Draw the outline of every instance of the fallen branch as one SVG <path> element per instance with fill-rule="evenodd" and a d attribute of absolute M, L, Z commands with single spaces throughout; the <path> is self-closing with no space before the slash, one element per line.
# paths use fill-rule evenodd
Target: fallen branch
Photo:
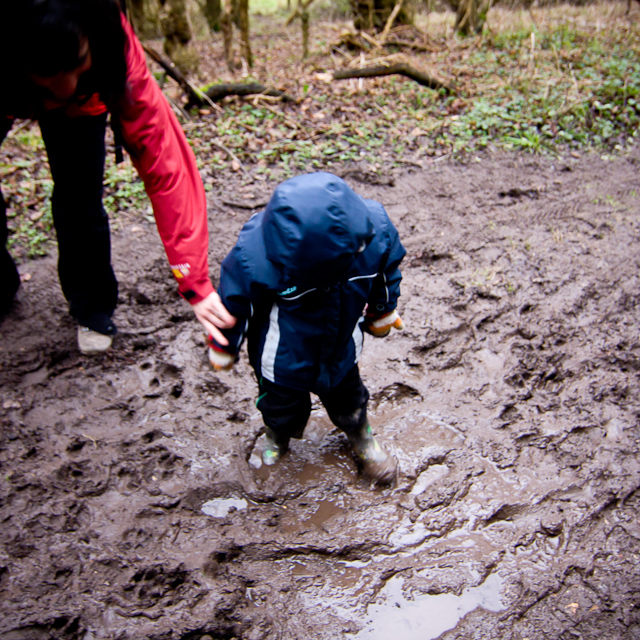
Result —
<path fill-rule="evenodd" d="M 440 52 L 443 47 L 427 42 L 428 38 L 425 33 L 414 27 L 403 25 L 392 27 L 393 23 L 388 20 L 387 24 L 391 25 L 388 30 L 386 27 L 377 39 L 363 31 L 343 31 L 338 42 L 331 47 L 341 53 L 339 48 L 343 45 L 350 49 L 358 49 L 368 52 L 372 50 L 383 49 L 392 46 L 405 48 L 411 50 L 433 52 Z M 395 7 L 401 7 L 402 3 L 398 2 Z M 396 18 L 392 13 L 389 19 Z"/>
<path fill-rule="evenodd" d="M 161 66 L 170 77 L 178 83 L 188 96 L 188 100 L 187 109 L 191 106 L 202 106 L 206 103 L 216 110 L 220 111 L 220 107 L 216 105 L 201 91 L 191 84 L 183 74 L 171 63 L 153 49 L 143 44 L 143 49 L 155 62 Z"/>
<path fill-rule="evenodd" d="M 205 94 L 211 101 L 216 102 L 221 100 L 225 97 L 232 95 L 244 96 L 258 94 L 280 98 L 285 101 L 291 101 L 291 99 L 286 93 L 276 89 L 270 89 L 258 83 L 222 83 L 211 86 L 207 89 Z"/>
<path fill-rule="evenodd" d="M 284 92 L 274 89 L 270 89 L 258 83 L 248 83 L 244 84 L 228 83 L 217 84 L 210 87 L 205 91 L 200 90 L 190 83 L 184 75 L 171 63 L 150 47 L 143 45 L 145 52 L 164 69 L 167 74 L 181 86 L 188 98 L 186 109 L 208 105 L 221 113 L 221 108 L 215 103 L 230 95 L 244 96 L 258 94 L 279 98 L 285 101 L 291 101 L 290 97 Z"/>
<path fill-rule="evenodd" d="M 358 34 L 350 32 L 345 32 L 341 35 L 339 44 L 333 45 L 332 49 L 337 51 L 347 58 L 349 57 L 339 49 L 340 45 L 345 45 L 350 48 L 356 48 L 367 52 L 371 50 L 371 45 L 368 40 L 361 38 L 361 34 Z"/>
<path fill-rule="evenodd" d="M 426 74 L 405 63 L 400 63 L 387 66 L 381 65 L 377 66 L 353 69 L 338 70 L 333 72 L 333 78 L 337 80 L 344 79 L 374 77 L 398 74 L 403 75 L 413 80 L 419 84 L 434 89 L 443 89 L 448 94 L 454 94 L 455 92 L 451 87 L 441 81 Z"/>

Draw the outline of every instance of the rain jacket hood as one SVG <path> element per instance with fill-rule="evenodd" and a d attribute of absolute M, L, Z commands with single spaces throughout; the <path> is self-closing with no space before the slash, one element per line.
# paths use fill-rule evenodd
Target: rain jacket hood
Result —
<path fill-rule="evenodd" d="M 319 172 L 295 177 L 278 186 L 264 212 L 263 233 L 268 259 L 279 268 L 285 280 L 318 284 L 335 280 L 349 271 L 353 264 L 354 257 L 363 251 L 376 234 L 369 207 L 342 179 L 330 173 Z"/>

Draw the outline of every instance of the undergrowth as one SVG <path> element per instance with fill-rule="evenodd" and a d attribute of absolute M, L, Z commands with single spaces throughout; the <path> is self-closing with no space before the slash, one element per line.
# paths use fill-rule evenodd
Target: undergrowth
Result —
<path fill-rule="evenodd" d="M 532 153 L 562 154 L 569 152 L 622 153 L 637 140 L 640 117 L 640 20 L 636 21 L 638 10 L 625 16 L 626 3 L 607 3 L 581 7 L 555 6 L 529 12 L 492 9 L 483 35 L 463 40 L 452 34 L 450 13 L 422 16 L 420 25 L 428 46 L 425 51 L 385 50 L 386 59 L 405 61 L 445 81 L 454 92 L 430 90 L 402 76 L 335 81 L 330 71 L 358 60 L 359 53 L 336 46 L 336 36 L 345 25 L 312 22 L 312 56 L 305 62 L 298 60 L 299 34 L 294 27 L 283 36 L 281 23 L 275 23 L 279 38 L 268 38 L 268 25 L 255 25 L 254 56 L 259 62 L 248 79 L 280 87 L 293 99 L 285 103 L 260 97 L 226 98 L 217 108 L 179 114 L 201 169 L 209 175 L 242 170 L 249 175 L 276 180 L 305 171 L 336 168 L 347 163 L 362 162 L 372 171 L 384 172 L 395 166 L 421 164 L 436 156 L 462 160 L 472 154 L 501 149 Z M 4 142 L 0 159 L 0 175 L 10 210 L 10 246 L 19 259 L 43 254 L 52 235 L 51 206 L 52 184 L 47 171 L 43 146 L 36 125 L 24 128 Z M 109 153 L 105 175 L 105 205 L 112 218 L 152 220 L 143 185 L 130 164 L 115 166 Z M 221 78 L 220 43 L 215 41 L 217 59 L 211 62 Z M 376 64 L 380 52 L 373 52 L 361 64 Z"/>

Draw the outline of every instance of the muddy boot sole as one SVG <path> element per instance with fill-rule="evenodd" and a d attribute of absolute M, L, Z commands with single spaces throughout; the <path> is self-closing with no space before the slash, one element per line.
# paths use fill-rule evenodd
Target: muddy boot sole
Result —
<path fill-rule="evenodd" d="M 347 434 L 353 453 L 362 473 L 375 484 L 380 486 L 393 484 L 397 477 L 397 460 L 382 448 L 373 434 L 370 424 L 367 422 L 354 432 Z"/>
<path fill-rule="evenodd" d="M 381 461 L 365 461 L 361 459 L 358 460 L 361 468 L 362 474 L 378 486 L 389 486 L 395 484 L 397 477 L 397 470 L 398 466 L 395 457 L 388 454 L 386 459 Z"/>

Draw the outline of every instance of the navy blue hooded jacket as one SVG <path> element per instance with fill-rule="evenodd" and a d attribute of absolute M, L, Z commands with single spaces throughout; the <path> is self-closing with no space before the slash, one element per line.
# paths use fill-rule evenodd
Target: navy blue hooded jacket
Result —
<path fill-rule="evenodd" d="M 320 172 L 298 176 L 279 185 L 266 208 L 249 219 L 243 228 L 236 244 L 222 264 L 219 294 L 225 306 L 238 320 L 234 328 L 222 331 L 229 341 L 229 347 L 217 347 L 236 354 L 246 335 L 250 361 L 258 377 L 290 388 L 322 393 L 336 386 L 357 362 L 362 350 L 364 310 L 382 316 L 395 310 L 400 290 L 401 274 L 398 267 L 405 254 L 397 232 L 380 203 L 361 198 L 341 179 L 329 173 Z"/>

